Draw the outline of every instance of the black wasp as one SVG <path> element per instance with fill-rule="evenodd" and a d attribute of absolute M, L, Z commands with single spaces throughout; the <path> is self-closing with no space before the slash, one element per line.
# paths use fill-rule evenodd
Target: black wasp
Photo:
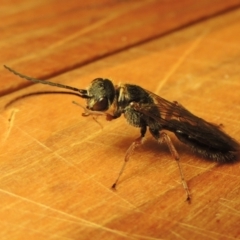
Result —
<path fill-rule="evenodd" d="M 77 94 L 70 92 L 62 92 L 64 93 L 77 95 L 86 99 L 87 106 L 82 108 L 86 111 L 81 115 L 86 116 L 104 115 L 110 121 L 120 117 L 123 114 L 129 124 L 140 129 L 140 137 L 135 140 L 128 149 L 125 156 L 125 160 L 118 177 L 112 187 L 115 188 L 130 156 L 133 152 L 135 148 L 143 143 L 143 139 L 148 129 L 152 135 L 159 143 L 166 142 L 172 155 L 177 162 L 179 169 L 183 186 L 186 191 L 188 201 L 190 201 L 190 193 L 181 168 L 178 154 L 169 136 L 163 130 L 172 131 L 179 140 L 190 147 L 194 152 L 198 153 L 202 156 L 220 163 L 227 163 L 234 162 L 239 157 L 239 144 L 228 135 L 221 130 L 219 126 L 210 123 L 196 116 L 191 113 L 177 102 L 170 102 L 139 86 L 130 84 L 122 84 L 114 86 L 110 80 L 101 78 L 97 78 L 92 81 L 88 89 L 80 89 L 69 86 L 47 81 L 40 80 L 23 75 L 4 65 L 9 71 L 23 78 L 31 81 L 37 83 L 45 84 L 78 92 Z"/>

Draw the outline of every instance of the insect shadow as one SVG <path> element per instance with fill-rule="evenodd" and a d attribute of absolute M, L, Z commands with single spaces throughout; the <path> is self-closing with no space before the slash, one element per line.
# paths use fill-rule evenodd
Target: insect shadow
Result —
<path fill-rule="evenodd" d="M 160 143 L 165 142 L 177 163 L 183 187 L 186 192 L 188 203 L 191 198 L 189 189 L 185 179 L 179 159 L 179 155 L 169 136 L 165 131 L 169 131 L 174 133 L 178 140 L 185 144 L 195 152 L 201 155 L 205 158 L 221 163 L 231 163 L 238 160 L 240 149 L 239 144 L 222 130 L 220 126 L 208 122 L 194 115 L 176 101 L 170 102 L 159 96 L 137 85 L 129 84 L 124 84 L 114 85 L 109 79 L 97 78 L 92 81 L 88 89 L 81 89 L 62 84 L 45 81 L 26 76 L 4 65 L 4 67 L 16 75 L 27 80 L 34 82 L 71 90 L 73 92 L 64 92 L 64 94 L 72 94 L 80 97 L 86 99 L 86 107 L 80 105 L 84 110 L 83 116 L 105 116 L 107 121 L 111 121 L 118 118 L 123 114 L 129 124 L 140 129 L 140 137 L 136 138 L 127 150 L 125 155 L 124 162 L 117 178 L 112 186 L 115 189 L 130 157 L 133 153 L 136 147 L 142 144 L 147 130 L 148 129 L 152 136 Z"/>

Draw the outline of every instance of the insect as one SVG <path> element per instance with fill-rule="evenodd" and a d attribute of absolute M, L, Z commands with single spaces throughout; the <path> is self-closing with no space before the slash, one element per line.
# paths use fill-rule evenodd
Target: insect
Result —
<path fill-rule="evenodd" d="M 190 192 L 184 177 L 182 169 L 179 160 L 179 156 L 169 136 L 164 130 L 173 132 L 180 141 L 190 147 L 195 152 L 206 158 L 213 160 L 220 163 L 230 163 L 236 161 L 239 155 L 239 144 L 232 138 L 221 130 L 219 126 L 210 123 L 196 116 L 191 113 L 177 102 L 170 102 L 151 92 L 137 85 L 127 84 L 114 85 L 109 79 L 97 78 L 92 81 L 88 89 L 81 89 L 53 82 L 40 80 L 23 75 L 6 66 L 3 66 L 8 70 L 18 76 L 33 82 L 49 85 L 70 90 L 76 92 L 79 97 L 86 99 L 86 107 L 83 107 L 85 111 L 82 116 L 96 116 L 103 115 L 109 121 L 119 118 L 123 114 L 129 124 L 140 129 L 140 137 L 134 140 L 128 149 L 126 153 L 123 165 L 116 180 L 112 186 L 115 189 L 130 157 L 136 147 L 142 144 L 147 130 L 148 129 L 151 134 L 159 143 L 166 142 L 171 153 L 178 165 L 179 170 L 183 186 L 186 192 L 187 200 L 190 201 Z M 76 94 L 72 92 L 64 92 L 68 94 Z"/>

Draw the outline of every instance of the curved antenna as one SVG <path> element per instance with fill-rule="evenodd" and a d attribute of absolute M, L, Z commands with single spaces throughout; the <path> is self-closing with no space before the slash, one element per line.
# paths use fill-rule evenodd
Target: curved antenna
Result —
<path fill-rule="evenodd" d="M 80 96 L 84 98 L 88 98 L 91 97 L 87 95 L 87 90 L 81 89 L 80 89 L 66 85 L 61 84 L 57 83 L 55 83 L 45 80 L 41 80 L 24 75 L 18 72 L 17 72 L 9 67 L 5 65 L 4 66 L 5 68 L 14 74 L 20 77 L 35 83 L 39 83 L 44 84 L 61 88 L 68 89 L 70 90 L 79 92 L 81 95 Z"/>

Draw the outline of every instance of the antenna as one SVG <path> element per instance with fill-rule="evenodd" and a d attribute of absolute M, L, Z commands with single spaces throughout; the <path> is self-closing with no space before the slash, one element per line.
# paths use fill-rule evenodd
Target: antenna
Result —
<path fill-rule="evenodd" d="M 81 89 L 80 89 L 66 85 L 61 84 L 52 82 L 45 80 L 41 80 L 24 75 L 18 72 L 17 72 L 9 67 L 5 65 L 4 66 L 5 68 L 14 74 L 20 77 L 35 83 L 39 83 L 43 84 L 57 87 L 79 92 L 81 94 L 80 96 L 84 98 L 88 98 L 91 97 L 87 95 L 87 90 Z"/>

